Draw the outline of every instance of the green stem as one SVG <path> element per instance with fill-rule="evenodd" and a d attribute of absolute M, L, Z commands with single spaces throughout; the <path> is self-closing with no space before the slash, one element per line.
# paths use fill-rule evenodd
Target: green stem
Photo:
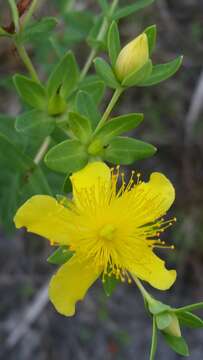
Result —
<path fill-rule="evenodd" d="M 19 16 L 17 6 L 15 0 L 8 0 L 9 4 L 11 9 L 12 17 L 15 27 L 15 31 L 18 32 L 19 30 Z"/>
<path fill-rule="evenodd" d="M 36 82 L 40 82 L 39 78 L 35 69 L 32 63 L 24 46 L 21 44 L 17 42 L 15 42 L 16 48 L 20 57 L 27 69 L 34 81 L 35 80 Z"/>
<path fill-rule="evenodd" d="M 33 161 L 37 166 L 40 163 L 44 156 L 49 146 L 51 141 L 51 137 L 49 136 L 47 136 L 44 140 L 42 144 L 38 150 Z"/>
<path fill-rule="evenodd" d="M 123 91 L 123 88 L 117 88 L 114 93 L 112 98 L 107 107 L 98 125 L 95 131 L 98 131 L 104 124 L 107 120 L 114 107 L 115 106 Z"/>
<path fill-rule="evenodd" d="M 39 0 L 33 0 L 30 6 L 29 6 L 28 10 L 25 15 L 23 21 L 21 28 L 22 31 L 30 21 L 31 18 L 38 5 Z"/>
<path fill-rule="evenodd" d="M 157 348 L 157 333 L 156 320 L 155 316 L 153 316 L 153 320 L 152 335 L 151 348 L 150 352 L 150 356 L 149 360 L 155 360 L 155 356 Z"/>
<path fill-rule="evenodd" d="M 112 15 L 118 4 L 118 0 L 114 0 L 112 3 L 110 10 L 109 9 L 109 18 L 106 17 L 105 16 L 102 23 L 97 37 L 97 41 L 102 41 L 104 38 L 108 29 L 109 21 L 109 19 Z M 98 52 L 98 48 L 93 48 L 95 49 L 92 49 L 88 57 L 80 76 L 80 80 L 84 79 L 90 68 L 94 59 Z"/>
<path fill-rule="evenodd" d="M 139 279 L 135 276 L 133 274 L 133 278 L 142 295 L 144 299 L 146 299 L 147 302 L 151 302 L 154 301 L 152 297 L 143 286 Z"/>

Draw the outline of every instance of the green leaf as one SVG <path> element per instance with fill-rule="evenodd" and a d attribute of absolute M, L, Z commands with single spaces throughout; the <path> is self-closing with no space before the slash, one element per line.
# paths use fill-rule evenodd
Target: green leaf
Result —
<path fill-rule="evenodd" d="M 99 104 L 103 97 L 104 96 L 105 86 L 104 82 L 100 80 L 96 77 L 96 79 L 87 79 L 87 76 L 78 86 L 79 90 L 87 92 L 92 98 L 92 99 L 95 104 Z"/>
<path fill-rule="evenodd" d="M 180 355 L 185 356 L 189 356 L 189 351 L 188 346 L 185 340 L 181 337 L 177 337 L 164 333 L 163 334 L 164 338 L 166 342 L 173 350 L 174 351 Z"/>
<path fill-rule="evenodd" d="M 94 60 L 95 68 L 97 73 L 102 79 L 105 83 L 105 84 L 111 88 L 115 89 L 119 87 L 120 87 L 120 85 L 116 78 L 116 77 L 113 71 L 110 66 L 106 61 L 101 58 L 97 58 Z"/>
<path fill-rule="evenodd" d="M 33 164 L 31 159 L 30 159 L 19 150 L 7 137 L 0 133 L 0 159 L 2 158 L 6 160 L 7 160 L 7 167 L 13 171 L 16 171 L 25 172 L 31 168 Z"/>
<path fill-rule="evenodd" d="M 203 309 L 203 302 L 198 302 L 200 303 L 197 303 L 185 306 L 174 310 L 177 313 L 184 311 L 192 311 L 196 310 Z"/>
<path fill-rule="evenodd" d="M 48 37 L 57 24 L 58 22 L 56 18 L 52 17 L 45 17 L 27 26 L 23 31 L 20 38 L 22 42 L 26 43 L 29 42 L 38 42 L 42 41 Z"/>
<path fill-rule="evenodd" d="M 25 136 L 22 135 L 15 131 L 15 123 L 16 119 L 14 117 L 3 115 L 0 114 L 0 133 L 1 133 L 15 145 L 18 147 L 23 148 L 26 144 L 26 140 Z"/>
<path fill-rule="evenodd" d="M 120 37 L 118 27 L 116 22 L 114 21 L 113 21 L 110 27 L 108 32 L 108 36 L 107 40 L 109 57 L 111 61 L 112 66 L 114 67 L 119 53 L 121 49 L 120 41 Z"/>
<path fill-rule="evenodd" d="M 104 278 L 104 281 L 102 281 L 104 291 L 106 295 L 107 296 L 111 296 L 116 287 L 119 282 L 119 280 L 114 276 L 109 276 L 107 273 Z"/>
<path fill-rule="evenodd" d="M 188 327 L 193 328 L 202 328 L 203 326 L 203 320 L 197 316 L 193 314 L 192 313 L 187 311 L 182 311 L 184 312 L 180 312 L 176 313 L 177 316 L 181 324 Z"/>
<path fill-rule="evenodd" d="M 156 25 L 152 25 L 148 27 L 147 27 L 144 32 L 146 33 L 148 39 L 149 55 L 151 55 L 155 47 L 156 43 L 157 33 L 157 29 Z"/>
<path fill-rule="evenodd" d="M 20 97 L 21 97 L 23 101 L 32 107 L 41 110 L 45 110 L 47 105 L 46 92 L 43 86 L 33 80 L 29 79 L 29 78 L 22 75 L 16 74 L 13 78 L 16 89 Z"/>
<path fill-rule="evenodd" d="M 69 113 L 69 118 L 68 122 L 70 127 L 70 129 L 73 133 L 81 142 L 82 143 L 86 144 L 89 140 L 92 133 L 91 124 L 88 118 L 80 115 L 80 114 L 72 112 Z"/>
<path fill-rule="evenodd" d="M 132 114 L 123 115 L 113 118 L 109 121 L 98 131 L 97 132 L 94 138 L 94 140 L 99 139 L 101 139 L 102 143 L 106 146 L 114 137 L 131 130 L 137 127 L 143 120 L 143 114 L 139 113 L 130 113 Z"/>
<path fill-rule="evenodd" d="M 48 135 L 53 131 L 55 126 L 55 122 L 54 118 L 49 116 L 44 112 L 42 112 L 38 110 L 33 110 L 26 112 L 18 116 L 17 115 L 15 126 L 17 131 L 20 132 L 33 136 L 44 137 Z"/>
<path fill-rule="evenodd" d="M 149 59 L 144 65 L 142 68 L 135 72 L 129 75 L 123 80 L 122 85 L 126 87 L 128 87 L 142 84 L 144 80 L 148 78 L 150 75 L 152 71 L 152 61 Z"/>
<path fill-rule="evenodd" d="M 91 30 L 94 25 L 94 16 L 90 11 L 86 11 L 83 9 L 80 11 L 66 11 L 65 15 L 63 16 L 65 24 L 64 44 L 67 48 L 66 40 L 70 43 L 75 43 L 86 39 Z M 68 40 L 70 39 L 71 41 Z"/>
<path fill-rule="evenodd" d="M 156 323 L 159 330 L 163 330 L 169 326 L 172 320 L 172 319 L 171 315 L 167 312 L 163 312 L 157 315 L 156 316 Z"/>
<path fill-rule="evenodd" d="M 107 0 L 98 0 L 98 2 L 100 6 L 104 13 L 107 13 L 109 9 L 109 5 Z"/>
<path fill-rule="evenodd" d="M 41 193 L 52 194 L 46 179 L 41 169 L 34 164 L 33 160 L 26 155 L 21 152 L 18 147 L 13 144 L 7 137 L 0 133 L 0 161 L 4 161 L 6 164 L 6 168 L 11 171 L 17 173 L 21 175 L 20 180 L 21 190 L 24 194 L 26 190 L 25 187 L 29 190 L 29 194 L 37 193 Z"/>
<path fill-rule="evenodd" d="M 127 165 L 131 164 L 136 161 L 139 160 L 150 157 L 151 156 L 156 152 L 156 148 L 150 144 L 131 138 L 127 137 L 117 137 L 112 140 L 104 151 L 103 156 L 104 160 L 114 164 L 120 164 Z"/>
<path fill-rule="evenodd" d="M 58 144 L 48 151 L 45 157 L 45 162 L 48 167 L 53 170 L 58 172 L 65 173 L 65 174 L 74 172 L 80 169 L 85 166 L 88 160 L 88 156 L 84 147 L 78 140 L 66 140 L 59 144 Z"/>
<path fill-rule="evenodd" d="M 88 35 L 87 40 L 88 45 L 98 50 L 102 47 L 101 46 L 103 47 L 103 42 L 100 41 L 100 39 L 98 39 L 98 35 L 100 31 L 103 21 L 103 14 L 101 14 L 101 15 L 97 17 L 93 27 L 91 29 Z"/>
<path fill-rule="evenodd" d="M 67 246 L 61 246 L 50 255 L 47 260 L 49 263 L 58 265 L 62 265 L 71 259 L 71 258 L 74 254 L 73 252 L 69 250 Z"/>
<path fill-rule="evenodd" d="M 73 193 L 72 192 L 72 184 L 70 180 L 70 174 L 68 174 L 65 178 L 62 189 L 65 194 Z"/>
<path fill-rule="evenodd" d="M 119 9 L 116 11 L 115 12 L 113 16 L 114 19 L 117 20 L 121 18 L 127 17 L 128 16 L 135 12 L 136 12 L 142 9 L 147 6 L 148 6 L 154 2 L 154 0 L 137 0 L 135 4 L 129 5 Z"/>
<path fill-rule="evenodd" d="M 159 83 L 169 78 L 177 72 L 180 67 L 182 63 L 183 58 L 184 57 L 180 56 L 179 57 L 167 63 L 153 66 L 153 68 L 150 76 L 145 80 L 138 85 L 142 86 L 151 86 Z"/>
<path fill-rule="evenodd" d="M 78 112 L 82 115 L 86 117 L 91 121 L 92 129 L 95 129 L 101 117 L 101 116 L 97 108 L 97 107 L 92 98 L 88 93 L 83 91 L 79 91 L 76 97 L 76 108 Z"/>
<path fill-rule="evenodd" d="M 67 98 L 74 90 L 76 86 L 79 76 L 79 70 L 74 56 L 72 52 L 68 51 L 58 64 L 55 66 L 50 76 L 49 77 L 47 84 L 47 88 L 48 96 L 51 97 L 57 93 L 58 92 L 62 97 Z"/>

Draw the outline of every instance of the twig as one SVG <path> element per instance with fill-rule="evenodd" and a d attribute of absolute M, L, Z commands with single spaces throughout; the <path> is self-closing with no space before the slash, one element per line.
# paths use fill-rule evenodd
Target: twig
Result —
<path fill-rule="evenodd" d="M 185 124 L 185 140 L 186 144 L 191 143 L 191 142 L 193 135 L 193 130 L 195 126 L 201 111 L 203 107 L 203 69 L 198 79 L 197 84 L 192 97 L 188 113 L 186 117 Z"/>
<path fill-rule="evenodd" d="M 17 5 L 18 12 L 19 14 L 19 18 L 27 11 L 32 1 L 33 0 L 20 0 Z M 6 31 L 11 34 L 13 34 L 15 31 L 15 27 L 14 22 L 12 22 L 7 26 L 2 28 Z"/>
<path fill-rule="evenodd" d="M 44 156 L 49 146 L 51 141 L 51 137 L 49 136 L 47 136 L 44 140 L 36 155 L 34 159 L 34 162 L 36 165 L 40 163 Z"/>
<path fill-rule="evenodd" d="M 39 316 L 47 304 L 48 302 L 48 283 L 46 283 L 39 291 L 34 299 L 27 308 L 24 312 L 21 317 L 21 319 L 18 318 L 11 331 L 6 341 L 6 349 L 10 349 L 14 347 L 22 338 L 24 336 L 28 329 L 32 324 Z"/>

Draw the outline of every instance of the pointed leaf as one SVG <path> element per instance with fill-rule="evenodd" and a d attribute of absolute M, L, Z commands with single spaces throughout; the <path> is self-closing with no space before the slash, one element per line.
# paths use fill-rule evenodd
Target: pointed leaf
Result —
<path fill-rule="evenodd" d="M 176 313 L 177 316 L 181 324 L 188 327 L 193 328 L 202 328 L 203 326 L 203 320 L 197 316 L 193 314 L 192 313 L 187 311 L 182 311 L 184 312 L 180 312 Z"/>
<path fill-rule="evenodd" d="M 44 137 L 48 135 L 53 131 L 55 126 L 55 122 L 54 118 L 49 116 L 44 112 L 42 112 L 38 110 L 32 110 L 27 112 L 26 112 L 17 116 L 15 126 L 17 131 L 20 132 L 34 136 L 35 134 L 39 137 Z"/>
<path fill-rule="evenodd" d="M 108 1 L 106 0 L 98 0 L 98 2 L 100 6 L 104 13 L 106 13 L 108 11 L 109 7 Z"/>
<path fill-rule="evenodd" d="M 120 135 L 137 127 L 143 120 L 143 114 L 139 113 L 133 113 L 131 114 L 123 115 L 113 118 L 109 121 L 98 131 L 97 132 L 94 138 L 94 140 L 96 139 L 100 139 L 103 144 L 106 145 L 116 136 Z"/>
<path fill-rule="evenodd" d="M 22 75 L 16 74 L 13 78 L 16 89 L 20 97 L 29 105 L 34 108 L 41 110 L 45 110 L 46 108 L 47 101 L 46 96 L 46 92 L 43 86 L 31 79 Z"/>
<path fill-rule="evenodd" d="M 0 158 L 7 160 L 7 167 L 13 171 L 25 172 L 31 168 L 32 168 L 33 164 L 32 160 L 20 151 L 17 146 L 16 146 L 5 136 L 1 133 L 0 134 Z"/>
<path fill-rule="evenodd" d="M 83 91 L 79 91 L 76 98 L 76 108 L 78 112 L 82 115 L 86 117 L 90 120 L 92 125 L 92 129 L 95 129 L 101 117 L 101 116 L 92 98 L 88 93 Z"/>
<path fill-rule="evenodd" d="M 140 70 L 136 71 L 136 72 L 129 75 L 123 80 L 122 85 L 126 87 L 128 87 L 138 85 L 142 83 L 143 81 L 149 77 L 152 71 L 152 63 L 150 59 L 149 59 Z"/>
<path fill-rule="evenodd" d="M 72 52 L 68 51 L 61 60 L 55 67 L 52 72 L 48 80 L 47 85 L 47 90 L 49 97 L 51 97 L 57 93 L 58 91 L 62 97 L 67 98 L 68 95 L 74 90 L 79 77 L 79 70 L 74 56 Z"/>
<path fill-rule="evenodd" d="M 119 282 L 119 280 L 114 276 L 108 276 L 108 274 L 106 274 L 104 278 L 104 281 L 102 281 L 104 291 L 106 295 L 107 296 L 111 296 L 116 287 Z"/>
<path fill-rule="evenodd" d="M 80 115 L 80 114 L 72 112 L 70 112 L 69 115 L 68 124 L 69 122 L 70 129 L 73 133 L 82 143 L 86 144 L 89 140 L 90 137 L 92 133 L 91 124 L 88 118 Z"/>
<path fill-rule="evenodd" d="M 105 84 L 111 88 L 115 89 L 119 87 L 120 87 L 120 85 L 116 78 L 116 77 L 113 71 L 110 66 L 106 61 L 101 58 L 97 58 L 94 60 L 95 68 L 97 73 L 102 79 L 105 83 Z"/>
<path fill-rule="evenodd" d="M 113 164 L 122 164 L 126 165 L 131 164 L 136 161 L 139 160 L 150 157 L 151 156 L 156 152 L 156 148 L 150 144 L 131 138 L 125 137 L 117 137 L 110 141 L 109 145 L 104 151 L 103 155 L 103 159 Z"/>
<path fill-rule="evenodd" d="M 113 16 L 113 19 L 118 20 L 118 19 L 126 17 L 142 9 L 147 6 L 151 5 L 154 1 L 155 0 L 137 0 L 135 4 L 129 5 L 119 9 L 116 11 L 115 12 Z"/>
<path fill-rule="evenodd" d="M 108 49 L 109 57 L 111 61 L 112 66 L 114 67 L 115 64 L 119 53 L 121 49 L 120 41 L 120 37 L 118 27 L 116 22 L 114 20 L 109 28 L 107 41 L 108 45 Z"/>
<path fill-rule="evenodd" d="M 50 34 L 53 29 L 54 29 L 58 22 L 56 18 L 52 17 L 45 17 L 27 26 L 26 27 L 21 34 L 20 38 L 23 43 L 36 41 L 39 42 L 47 38 Z"/>
<path fill-rule="evenodd" d="M 183 58 L 184 57 L 180 56 L 179 57 L 165 64 L 162 64 L 153 66 L 153 68 L 150 76 L 145 80 L 139 83 L 141 84 L 138 85 L 143 86 L 151 86 L 159 83 L 169 78 L 175 74 L 181 66 Z"/>
<path fill-rule="evenodd" d="M 189 351 L 188 346 L 185 340 L 181 337 L 177 337 L 169 335 L 165 333 L 163 333 L 164 338 L 166 342 L 173 350 L 174 351 L 179 354 L 183 356 L 189 356 Z"/>
<path fill-rule="evenodd" d="M 77 140 L 66 140 L 61 143 L 50 149 L 46 155 L 45 160 L 46 165 L 51 169 L 58 172 L 65 173 L 71 173 L 78 170 L 86 165 L 86 164 L 88 160 L 88 156 L 83 145 Z"/>
<path fill-rule="evenodd" d="M 192 305 L 187 305 L 183 307 L 176 309 L 175 308 L 175 312 L 179 313 L 177 312 L 188 311 L 192 311 L 196 310 L 203 309 L 203 302 L 198 302 L 200 303 L 190 304 Z"/>
<path fill-rule="evenodd" d="M 58 265 L 62 265 L 68 261 L 70 260 L 74 253 L 73 252 L 69 250 L 67 246 L 61 246 L 50 255 L 47 260 L 49 263 Z"/>
<path fill-rule="evenodd" d="M 154 49 L 156 44 L 157 30 L 156 25 L 152 25 L 148 27 L 147 27 L 144 32 L 146 33 L 148 39 L 149 55 L 151 55 Z"/>
<path fill-rule="evenodd" d="M 89 81 L 86 79 L 81 83 L 79 84 L 78 88 L 82 91 L 84 91 L 88 93 L 92 98 L 95 104 L 99 104 L 102 99 L 104 95 L 105 89 L 105 85 L 103 81 L 102 80 L 98 80 L 98 78 Z"/>

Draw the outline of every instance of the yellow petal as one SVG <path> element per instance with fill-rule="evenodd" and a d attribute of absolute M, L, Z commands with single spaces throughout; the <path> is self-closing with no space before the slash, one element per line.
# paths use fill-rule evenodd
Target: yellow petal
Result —
<path fill-rule="evenodd" d="M 127 76 L 139 70 L 146 63 L 149 58 L 148 40 L 146 34 L 144 33 L 137 37 L 125 46 L 121 51 L 118 56 L 115 67 L 115 71 L 117 76 L 120 81 L 124 80 Z"/>
<path fill-rule="evenodd" d="M 32 232 L 42 236 L 48 239 L 52 242 L 58 244 L 68 244 L 68 229 L 70 221 L 69 210 L 62 205 L 57 202 L 55 198 L 45 195 L 37 195 L 32 197 L 21 206 L 18 210 L 15 216 L 14 221 L 17 228 L 26 227 L 29 232 Z"/>
<path fill-rule="evenodd" d="M 83 168 L 83 169 L 76 172 L 70 177 L 73 187 L 73 198 L 77 201 L 81 200 L 81 196 L 78 196 L 80 192 L 85 189 L 87 191 L 85 192 L 90 192 L 94 191 L 94 195 L 96 199 L 97 200 L 102 189 L 103 186 L 105 189 L 110 188 L 111 182 L 111 172 L 109 168 L 105 163 L 101 162 L 93 162 L 88 164 Z"/>
<path fill-rule="evenodd" d="M 61 266 L 57 273 L 52 277 L 49 288 L 49 296 L 51 301 L 59 313 L 67 316 L 71 316 L 75 314 L 75 306 L 77 301 L 82 300 L 85 296 L 87 291 L 91 285 L 95 282 L 99 275 L 99 272 L 95 270 L 95 267 L 93 267 L 92 263 L 78 261 L 76 254 L 68 262 Z"/>
<path fill-rule="evenodd" d="M 175 270 L 170 270 L 166 269 L 165 264 L 166 263 L 162 260 L 151 251 L 151 255 L 150 253 L 146 254 L 145 262 L 141 264 L 135 264 L 134 267 L 133 271 L 131 271 L 131 275 L 136 276 L 142 280 L 146 281 L 152 286 L 160 290 L 166 290 L 170 288 L 173 284 L 175 282 L 176 278 L 177 275 Z"/>
<path fill-rule="evenodd" d="M 154 221 L 162 216 L 166 214 L 167 210 L 170 208 L 174 201 L 175 197 L 175 190 L 172 184 L 163 174 L 159 173 L 152 173 L 149 183 L 141 183 L 140 185 L 136 185 L 132 191 L 135 192 L 137 205 L 136 208 L 137 215 L 136 218 L 137 224 L 143 225 Z"/>

